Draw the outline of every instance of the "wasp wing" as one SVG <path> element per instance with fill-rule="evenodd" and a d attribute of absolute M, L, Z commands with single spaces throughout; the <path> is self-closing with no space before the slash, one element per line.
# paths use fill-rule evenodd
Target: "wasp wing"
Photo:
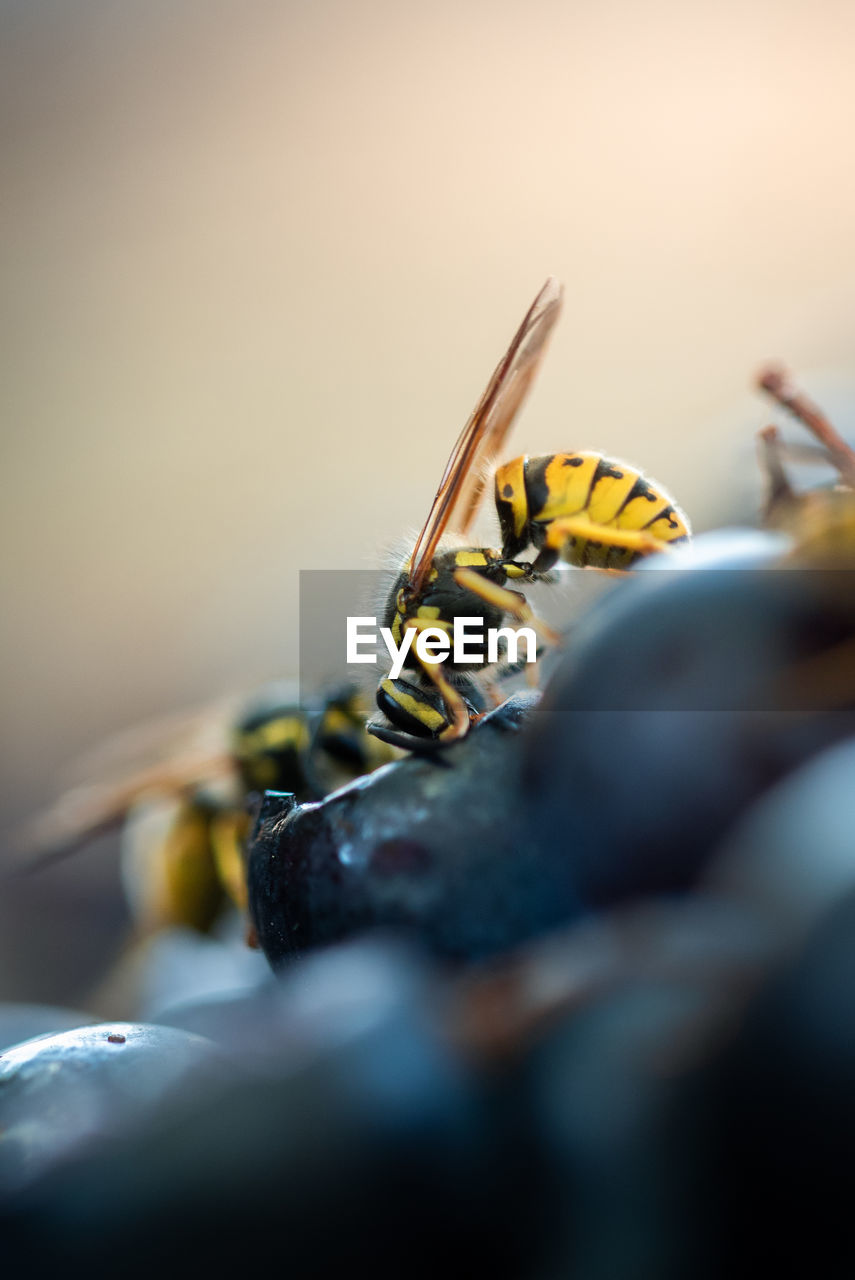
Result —
<path fill-rule="evenodd" d="M 190 712 L 155 719 L 117 735 L 75 764 L 76 779 L 43 813 L 13 834 L 12 845 L 17 858 L 12 870 L 18 872 L 36 870 L 77 851 L 99 835 L 118 826 L 137 801 L 147 794 L 176 795 L 190 787 L 229 776 L 232 768 L 228 743 L 228 729 L 240 700 L 231 697 Z"/>
<path fill-rule="evenodd" d="M 478 463 L 499 450 L 536 374 L 549 337 L 560 312 L 563 290 L 556 278 L 550 277 L 536 296 L 457 441 L 450 457 L 426 522 L 415 544 L 409 573 L 410 589 L 414 595 L 420 590 L 434 557 L 439 540 L 455 516 L 459 517 L 455 526 L 464 534 L 468 531 L 482 496 L 486 478 Z"/>
<path fill-rule="evenodd" d="M 63 768 L 58 780 L 63 791 L 97 781 L 101 784 L 121 783 L 149 768 L 186 755 L 225 749 L 230 728 L 244 709 L 249 696 L 244 690 L 235 692 L 183 710 L 153 716 L 110 734 L 94 746 L 76 754 Z"/>

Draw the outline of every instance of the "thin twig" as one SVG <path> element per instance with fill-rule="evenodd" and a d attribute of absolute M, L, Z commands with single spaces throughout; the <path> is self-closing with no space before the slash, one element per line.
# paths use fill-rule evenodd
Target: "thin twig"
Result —
<path fill-rule="evenodd" d="M 773 365 L 762 371 L 758 377 L 757 385 L 791 413 L 810 430 L 823 445 L 834 464 L 849 485 L 855 486 L 855 452 L 840 435 L 817 406 L 812 403 L 791 381 L 785 369 Z"/>

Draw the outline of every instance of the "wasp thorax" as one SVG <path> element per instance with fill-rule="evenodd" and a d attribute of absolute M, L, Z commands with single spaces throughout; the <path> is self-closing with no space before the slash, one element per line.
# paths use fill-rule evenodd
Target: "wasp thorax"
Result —
<path fill-rule="evenodd" d="M 396 644 L 400 645 L 405 631 L 410 627 L 422 632 L 433 628 L 450 636 L 453 632 L 455 618 L 463 617 L 481 620 L 483 633 L 501 627 L 505 612 L 495 604 L 478 596 L 457 581 L 455 575 L 460 568 L 473 571 L 497 586 L 503 586 L 507 580 L 508 572 L 499 551 L 487 548 L 465 547 L 447 550 L 436 555 L 419 593 L 408 592 L 409 574 L 404 570 L 394 583 L 387 600 L 384 623 L 390 630 Z M 473 666 L 483 665 L 486 657 L 486 639 L 479 650 L 479 642 L 474 640 L 470 648 L 478 655 L 470 662 L 455 662 L 451 658 L 446 664 L 446 670 L 466 670 Z M 404 664 L 416 669 L 419 665 L 414 649 L 410 648 Z"/>
<path fill-rule="evenodd" d="M 501 530 L 503 554 L 507 557 L 518 555 L 529 542 L 529 514 L 525 470 L 527 457 L 521 456 L 498 468 L 495 474 L 495 501 Z"/>

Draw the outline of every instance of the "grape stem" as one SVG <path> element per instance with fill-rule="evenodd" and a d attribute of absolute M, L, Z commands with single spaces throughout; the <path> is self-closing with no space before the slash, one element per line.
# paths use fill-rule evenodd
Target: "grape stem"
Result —
<path fill-rule="evenodd" d="M 848 485 L 855 486 L 855 452 L 840 435 L 817 406 L 793 384 L 786 370 L 778 366 L 771 366 L 760 372 L 756 385 L 794 415 L 822 444 Z"/>

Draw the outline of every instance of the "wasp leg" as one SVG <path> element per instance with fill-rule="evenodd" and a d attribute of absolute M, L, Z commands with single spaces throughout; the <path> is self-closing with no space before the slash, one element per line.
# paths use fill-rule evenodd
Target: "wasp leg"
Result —
<path fill-rule="evenodd" d="M 536 683 L 536 664 L 543 652 L 543 645 L 538 647 L 534 664 L 522 659 L 512 664 L 506 662 L 496 670 L 495 677 L 489 677 L 484 674 L 479 675 L 478 682 L 488 701 L 495 708 L 504 701 L 498 689 L 499 680 L 522 673 L 525 669 L 529 684 Z M 511 597 L 520 620 L 531 622 L 534 630 L 535 624 L 547 632 L 550 644 L 560 642 L 560 637 L 534 616 L 520 608 L 523 599 L 519 594 L 488 583 L 488 587 Z M 415 616 L 408 620 L 407 625 L 419 631 L 437 628 L 450 632 L 453 624 L 441 619 L 426 619 Z M 484 712 L 478 713 L 470 706 L 470 723 L 477 721 Z M 485 597 L 479 589 L 477 594 L 493 603 L 498 603 L 493 596 Z M 481 576 L 475 573 L 479 586 L 485 581 Z M 469 590 L 468 580 L 457 580 Z M 462 569 L 458 573 L 467 574 L 473 571 Z M 530 679 L 534 673 L 535 679 Z"/>
<path fill-rule="evenodd" d="M 484 695 L 491 707 L 495 708 L 502 704 L 503 698 L 499 690 L 497 679 L 484 675 L 481 679 L 481 685 Z"/>
<path fill-rule="evenodd" d="M 534 614 L 523 596 L 519 593 L 497 585 L 472 570 L 461 568 L 454 572 L 455 580 L 478 597 L 510 614 L 519 622 L 530 625 L 535 632 L 546 645 L 555 646 L 561 643 L 561 636 L 545 622 Z M 529 687 L 535 687 L 537 683 L 537 655 L 535 661 L 527 665 L 526 682 Z"/>
<path fill-rule="evenodd" d="M 436 735 L 440 741 L 451 741 L 465 736 L 471 721 L 470 710 L 461 694 L 456 690 L 442 674 L 438 663 L 429 663 L 424 661 L 416 654 L 419 665 L 435 686 L 439 692 L 448 715 L 449 724 Z M 452 623 L 442 619 L 424 618 L 416 615 L 407 619 L 406 628 L 418 631 L 438 629 L 448 632 L 452 629 Z"/>
<path fill-rule="evenodd" d="M 449 724 L 438 734 L 439 741 L 448 742 L 462 738 L 468 732 L 471 722 L 470 711 L 462 695 L 442 674 L 439 664 L 427 663 L 418 659 L 423 670 L 439 691 L 448 715 Z"/>
<path fill-rule="evenodd" d="M 572 537 L 600 542 L 606 545 L 628 549 L 644 554 L 666 550 L 669 544 L 644 530 L 623 529 L 596 523 L 585 516 L 560 517 L 552 521 L 547 528 L 545 541 L 546 546 L 554 550 L 560 550 L 568 538 Z"/>
<path fill-rule="evenodd" d="M 521 658 L 513 662 L 504 661 L 495 669 L 493 680 L 497 683 L 523 673 L 533 664 L 528 663 L 526 659 Z M 539 644 L 535 657 L 537 662 L 542 658 L 546 647 Z"/>
<path fill-rule="evenodd" d="M 436 753 L 441 760 L 440 751 L 446 744 L 437 738 L 420 738 L 394 729 L 375 721 L 369 721 L 366 725 L 367 733 L 388 745 L 393 746 L 414 755 L 426 755 Z"/>
<path fill-rule="evenodd" d="M 514 662 L 503 661 L 494 670 L 490 676 L 484 675 L 479 677 L 480 683 L 486 697 L 494 707 L 499 706 L 505 700 L 500 690 L 501 683 L 515 676 L 525 673 L 527 687 L 537 688 L 538 682 L 538 664 L 545 651 L 545 646 L 541 644 L 537 648 L 534 661 L 530 662 L 523 658 L 518 659 Z"/>
<path fill-rule="evenodd" d="M 493 583 L 477 572 L 466 568 L 458 568 L 454 573 L 455 581 L 480 598 L 509 614 L 521 623 L 529 625 L 547 645 L 559 645 L 561 636 L 545 622 L 534 614 L 524 597 L 519 593 Z"/>

